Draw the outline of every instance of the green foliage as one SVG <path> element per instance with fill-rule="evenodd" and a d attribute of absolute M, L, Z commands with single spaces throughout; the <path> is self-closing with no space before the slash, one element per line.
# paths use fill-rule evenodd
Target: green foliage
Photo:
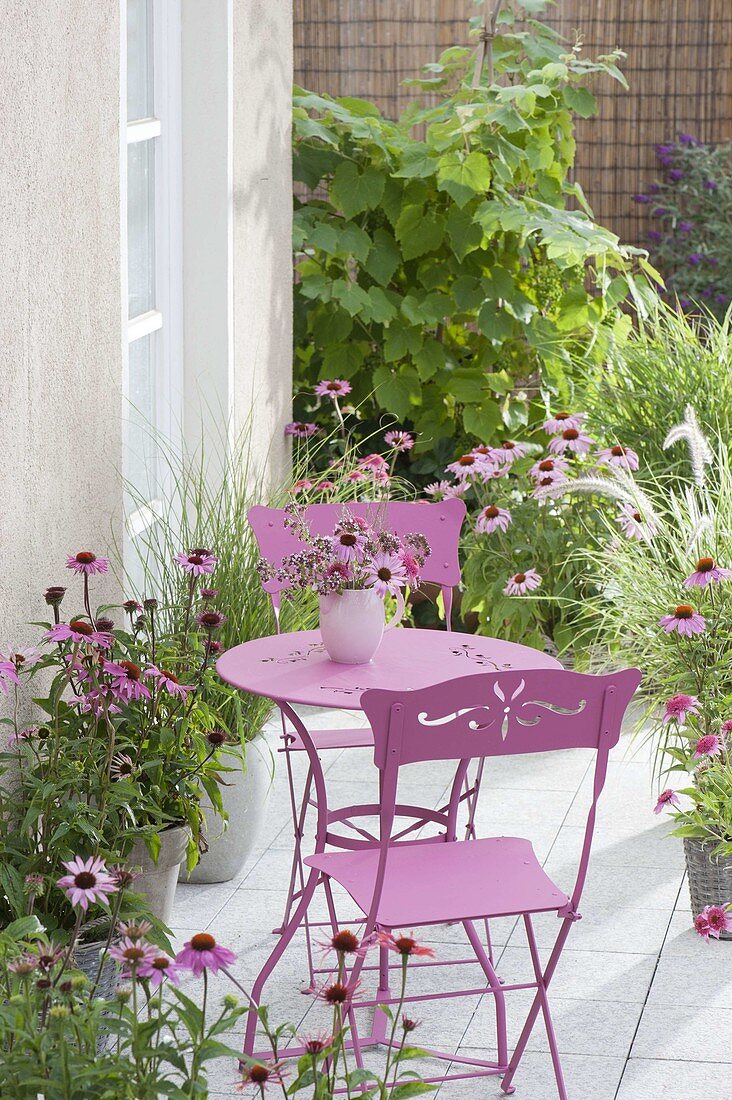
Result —
<path fill-rule="evenodd" d="M 687 402 L 692 401 L 701 426 L 711 436 L 723 442 L 732 440 L 732 315 L 718 322 L 713 316 L 690 318 L 660 303 L 637 327 L 611 346 L 605 363 L 587 370 L 583 399 L 594 419 L 603 424 L 610 438 L 619 440 L 643 454 L 644 462 L 660 476 L 670 472 L 683 477 L 689 473 L 684 453 L 663 450 L 663 443 L 670 425 L 675 423 Z"/>
<path fill-rule="evenodd" d="M 656 153 L 663 176 L 646 189 L 648 193 L 633 196 L 654 219 L 649 224 L 648 241 L 654 264 L 660 269 L 665 281 L 665 295 L 687 312 L 710 311 L 721 320 L 732 300 L 732 143 L 715 146 L 698 143 L 691 135 L 681 134 L 679 141 L 656 146 Z"/>
<path fill-rule="evenodd" d="M 414 454 L 425 458 L 444 441 L 461 448 L 467 437 L 489 438 L 528 421 L 530 403 L 552 391 L 566 398 L 573 377 L 573 353 L 601 357 L 617 317 L 617 306 L 630 292 L 643 299 L 649 284 L 634 268 L 649 269 L 641 252 L 621 247 L 616 236 L 594 223 L 579 185 L 568 180 L 574 158 L 573 113 L 592 114 L 596 104 L 585 82 L 596 73 L 623 81 L 616 64 L 619 53 L 590 62 L 535 20 L 524 25 L 506 8 L 493 46 L 497 84 L 471 89 L 472 51 L 458 47 L 446 51 L 417 87 L 440 95 L 438 106 L 422 109 L 414 101 L 398 122 L 389 121 L 365 100 L 329 98 L 296 88 L 294 110 L 294 173 L 313 193 L 307 202 L 296 201 L 294 228 L 297 257 L 295 374 L 297 419 L 312 420 L 312 387 L 319 378 L 348 378 L 365 433 L 387 412 L 414 425 L 420 434 Z"/>

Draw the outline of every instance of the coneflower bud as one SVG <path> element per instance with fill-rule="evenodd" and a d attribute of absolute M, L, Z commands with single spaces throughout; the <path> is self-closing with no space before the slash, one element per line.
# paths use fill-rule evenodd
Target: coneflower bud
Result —
<path fill-rule="evenodd" d="M 45 601 L 48 605 L 58 607 L 62 601 L 66 592 L 66 588 L 59 586 L 51 586 L 45 591 L 44 596 Z"/>

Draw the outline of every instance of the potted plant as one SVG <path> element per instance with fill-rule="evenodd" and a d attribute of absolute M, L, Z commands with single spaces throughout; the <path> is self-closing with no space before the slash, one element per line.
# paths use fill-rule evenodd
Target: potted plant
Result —
<path fill-rule="evenodd" d="M 303 546 L 303 550 L 284 557 L 278 565 L 261 558 L 258 571 L 263 581 L 274 579 L 286 585 L 287 594 L 302 590 L 313 590 L 319 595 L 320 629 L 324 646 L 333 661 L 352 665 L 370 662 L 379 647 L 384 631 L 397 625 L 404 612 L 403 588 L 408 585 L 418 586 L 422 567 L 431 549 L 422 533 L 412 532 L 401 537 L 351 513 L 346 504 L 331 536 L 313 535 L 304 517 L 304 505 L 292 500 L 286 507 L 287 517 L 285 522 Z M 384 600 L 387 594 L 396 597 L 397 609 L 385 628 L 384 622 Z"/>
<path fill-rule="evenodd" d="M 179 868 L 186 855 L 190 866 L 196 863 L 202 820 L 200 801 L 204 790 L 215 807 L 221 808 L 219 768 L 226 763 L 227 736 L 206 700 L 207 684 L 216 678 L 211 662 L 215 651 L 214 634 L 224 620 L 201 584 L 215 569 L 217 557 L 205 549 L 177 554 L 176 567 L 186 579 L 187 597 L 180 631 L 166 631 L 157 599 L 127 600 L 121 608 L 126 621 L 118 626 L 109 616 L 110 608 L 93 609 L 91 592 L 94 576 L 108 571 L 109 561 L 86 550 L 69 557 L 67 567 L 80 577 L 80 603 L 61 618 L 61 607 L 69 605 L 64 587 L 48 588 L 45 597 L 53 612 L 53 623 L 46 623 L 40 648 L 28 648 L 6 654 L 4 681 L 16 696 L 13 717 L 5 720 L 11 731 L 3 763 L 16 766 L 18 782 L 3 793 L 10 829 L 3 842 L 9 848 L 11 871 L 22 855 L 25 875 L 38 876 L 41 882 L 34 907 L 47 923 L 51 915 L 47 884 L 75 850 L 116 862 L 124 858 L 143 867 L 133 889 L 146 895 L 153 914 L 168 922 Z M 50 688 L 35 698 L 36 724 L 22 726 L 18 717 L 17 692 L 50 679 Z"/>

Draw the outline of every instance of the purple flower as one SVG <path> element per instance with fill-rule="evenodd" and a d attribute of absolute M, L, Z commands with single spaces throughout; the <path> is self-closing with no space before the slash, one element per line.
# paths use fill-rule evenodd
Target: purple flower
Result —
<path fill-rule="evenodd" d="M 681 180 L 684 176 L 684 172 L 678 168 L 672 168 L 669 172 L 669 177 L 672 181 L 677 182 Z"/>
<path fill-rule="evenodd" d="M 643 194 L 636 194 L 632 196 L 633 201 L 639 204 L 648 204 L 651 202 L 651 198 L 647 195 Z"/>
<path fill-rule="evenodd" d="M 104 861 L 98 857 L 90 857 L 84 861 L 77 855 L 72 861 L 61 861 L 69 873 L 58 880 L 57 885 L 65 890 L 67 896 L 74 906 L 79 905 L 82 910 L 86 911 L 90 902 L 107 902 L 109 894 L 115 892 L 117 888 L 107 871 Z"/>
<path fill-rule="evenodd" d="M 705 907 L 695 919 L 694 923 L 696 931 L 708 944 L 710 936 L 719 939 L 721 933 L 732 931 L 732 918 L 729 913 L 729 906 L 717 905 L 711 905 Z"/>
<path fill-rule="evenodd" d="M 137 977 L 143 979 L 149 979 L 152 989 L 158 989 L 165 977 L 175 985 L 179 985 L 180 980 L 179 972 L 180 966 L 171 957 L 159 950 L 153 949 L 138 966 Z"/>
<path fill-rule="evenodd" d="M 711 583 L 719 583 L 732 577 L 732 570 L 725 568 L 719 566 L 712 557 L 704 557 L 697 561 L 695 571 L 683 581 L 684 586 L 689 587 L 697 586 L 704 587 Z"/>
<path fill-rule="evenodd" d="M 721 739 L 715 734 L 708 734 L 703 736 L 697 741 L 693 755 L 694 759 L 699 759 L 705 756 L 712 757 L 722 752 L 723 745 Z"/>
<path fill-rule="evenodd" d="M 673 805 L 677 807 L 680 803 L 677 795 L 672 789 L 666 789 L 660 794 L 654 809 L 654 814 L 660 814 L 665 807 Z"/>
<path fill-rule="evenodd" d="M 345 396 L 351 392 L 351 385 L 347 381 L 340 379 L 324 380 L 319 382 L 316 386 L 314 392 L 315 396 L 322 396 L 329 397 L 336 399 L 341 396 Z"/>
<path fill-rule="evenodd" d="M 658 217 L 662 217 L 668 213 L 667 209 L 663 207 L 656 207 L 652 212 L 653 216 Z"/>
<path fill-rule="evenodd" d="M 649 241 L 658 242 L 662 241 L 662 232 L 655 230 L 649 231 L 647 236 Z"/>
<path fill-rule="evenodd" d="M 81 551 L 76 554 L 67 557 L 67 568 L 71 569 L 75 572 L 87 575 L 98 574 L 107 574 L 109 566 L 109 559 L 97 557 L 92 551 Z"/>
<path fill-rule="evenodd" d="M 675 611 L 671 614 L 663 616 L 659 621 L 667 634 L 676 631 L 680 635 L 691 637 L 696 634 L 700 634 L 704 632 L 706 625 L 705 619 L 691 605 L 683 604 L 676 607 Z"/>
<path fill-rule="evenodd" d="M 207 550 L 201 550 L 193 549 L 187 554 L 181 553 L 177 554 L 174 559 L 182 568 L 186 572 L 193 576 L 197 576 L 212 573 L 218 561 L 218 557 Z"/>
<path fill-rule="evenodd" d="M 729 296 L 723 293 L 717 293 L 715 296 L 715 301 L 717 304 L 724 305 L 729 302 Z"/>
<path fill-rule="evenodd" d="M 482 510 L 479 514 L 475 526 L 476 533 L 485 533 L 489 534 L 499 529 L 505 532 L 510 524 L 512 520 L 511 514 L 508 510 L 500 508 L 494 505 L 489 505 Z"/>
<path fill-rule="evenodd" d="M 532 567 L 524 572 L 516 573 L 510 577 L 503 591 L 505 595 L 512 596 L 517 596 L 525 594 L 526 592 L 534 590 L 540 586 L 542 578 Z"/>
<path fill-rule="evenodd" d="M 80 644 L 86 642 L 95 644 L 102 648 L 108 648 L 112 645 L 113 639 L 109 633 L 95 631 L 91 624 L 81 619 L 73 619 L 69 624 L 59 623 L 46 633 L 44 637 L 47 641 L 59 642 L 67 640 Z"/>
<path fill-rule="evenodd" d="M 398 452 L 405 452 L 411 449 L 415 443 L 415 438 L 413 434 L 405 431 L 390 431 L 385 434 L 384 439 L 386 444 Z"/>
<path fill-rule="evenodd" d="M 309 423 L 293 421 L 286 424 L 284 430 L 285 436 L 291 436 L 297 438 L 309 438 L 319 430 L 315 423 Z"/>
<path fill-rule="evenodd" d="M 688 134 L 683 133 L 679 135 L 679 140 L 680 144 L 688 146 L 694 146 L 697 144 L 696 140 L 693 136 Z"/>
<path fill-rule="evenodd" d="M 662 721 L 663 726 L 675 721 L 680 730 L 685 728 L 687 715 L 699 715 L 698 707 L 699 701 L 698 697 L 682 693 L 678 693 L 666 700 L 664 717 Z"/>
<path fill-rule="evenodd" d="M 677 147 L 673 144 L 668 145 L 660 144 L 655 145 L 655 150 L 658 156 L 667 156 L 673 154 Z"/>
<path fill-rule="evenodd" d="M 184 944 L 184 948 L 176 955 L 175 961 L 179 967 L 190 970 L 195 976 L 199 976 L 205 970 L 209 970 L 214 974 L 230 965 L 236 960 L 236 955 L 231 951 L 217 944 L 215 939 L 210 933 L 202 932 L 194 935 Z"/>
<path fill-rule="evenodd" d="M 691 266 L 698 266 L 702 262 L 704 258 L 702 254 L 696 252 L 689 255 L 687 259 L 687 263 Z"/>
<path fill-rule="evenodd" d="M 701 297 L 707 299 L 711 298 L 714 293 L 714 287 L 705 287 L 701 292 Z"/>
<path fill-rule="evenodd" d="M 112 679 L 112 689 L 119 698 L 126 701 L 135 701 L 145 698 L 150 698 L 150 691 L 141 681 L 142 672 L 141 667 L 129 660 L 123 660 L 119 662 L 104 661 L 104 670 Z"/>
<path fill-rule="evenodd" d="M 634 450 L 619 445 L 615 445 L 596 452 L 598 462 L 614 467 L 622 468 L 629 472 L 637 471 L 639 467 L 639 459 L 637 454 Z"/>
<path fill-rule="evenodd" d="M 647 189 L 649 195 L 657 195 L 660 191 L 660 185 L 654 182 Z"/>
<path fill-rule="evenodd" d="M 709 191 L 713 191 L 717 190 L 718 184 L 714 180 L 708 179 L 704 184 L 705 189 Z"/>
<path fill-rule="evenodd" d="M 689 309 L 692 305 L 691 300 L 687 297 L 683 296 L 679 298 L 679 303 L 682 309 Z"/>
<path fill-rule="evenodd" d="M 692 231 L 694 227 L 692 223 L 685 221 L 680 221 L 678 224 L 678 230 L 684 233 L 688 233 Z"/>

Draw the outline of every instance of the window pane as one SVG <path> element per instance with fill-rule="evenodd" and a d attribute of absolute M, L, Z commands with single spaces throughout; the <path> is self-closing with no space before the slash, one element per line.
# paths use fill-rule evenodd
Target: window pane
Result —
<path fill-rule="evenodd" d="M 127 407 L 125 411 L 126 430 L 125 467 L 125 478 L 147 499 L 153 499 L 157 493 L 158 479 L 157 449 L 154 437 L 154 427 L 156 419 L 155 380 L 155 369 L 154 362 L 158 332 L 134 341 L 129 345 L 128 366 Z"/>
<path fill-rule="evenodd" d="M 152 0 L 128 0 L 127 5 L 127 116 L 129 121 L 150 117 L 154 114 L 152 45 L 153 40 L 152 27 Z"/>
<path fill-rule="evenodd" d="M 155 251 L 154 196 L 154 139 L 128 145 L 128 270 L 129 316 L 133 317 L 154 308 Z"/>

